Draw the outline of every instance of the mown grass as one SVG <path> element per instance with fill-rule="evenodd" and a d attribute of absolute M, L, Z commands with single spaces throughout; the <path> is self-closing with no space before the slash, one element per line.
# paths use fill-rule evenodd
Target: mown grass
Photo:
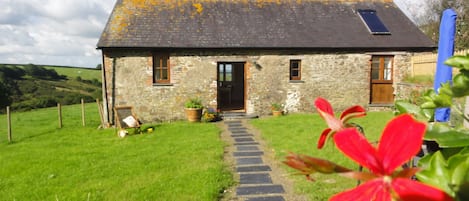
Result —
<path fill-rule="evenodd" d="M 323 120 L 316 114 L 296 114 L 292 115 L 288 115 L 276 118 L 263 118 L 250 121 L 254 126 L 260 130 L 263 138 L 271 149 L 275 151 L 276 159 L 282 162 L 289 151 L 301 154 L 305 154 L 329 160 L 346 167 L 354 169 L 359 168 L 354 162 L 347 158 L 336 148 L 331 140 L 328 141 L 323 149 L 319 150 L 316 148 L 318 139 L 322 131 L 326 126 Z M 304 176 L 292 175 L 291 177 L 295 182 L 295 188 L 298 193 L 307 195 L 313 201 L 319 201 L 326 200 L 333 195 L 341 191 L 354 187 L 358 183 L 354 180 L 334 175 L 315 174 L 311 177 L 317 181 L 313 182 L 307 181 Z M 378 141 L 385 124 L 394 116 L 391 112 L 369 112 L 366 117 L 359 119 L 354 119 L 353 122 L 357 123 L 364 127 L 366 136 L 371 141 Z M 296 171 L 286 166 L 283 167 L 290 173 L 295 173 Z"/>
<path fill-rule="evenodd" d="M 115 129 L 98 130 L 99 120 L 96 104 L 86 104 L 87 118 L 86 127 L 82 127 L 80 105 L 63 106 L 63 128 L 58 130 L 57 112 L 56 108 L 50 108 L 12 114 L 13 143 L 7 143 L 5 114 L 0 116 L 4 120 L 0 125 L 0 184 L 1 200 L 172 200 L 217 200 L 223 190 L 233 183 L 231 174 L 227 169 L 223 161 L 223 150 L 224 144 L 219 137 L 220 131 L 215 124 L 193 124 L 182 122 L 168 124 L 146 125 L 154 127 L 154 131 L 148 134 L 132 135 L 125 138 L 117 138 Z"/>

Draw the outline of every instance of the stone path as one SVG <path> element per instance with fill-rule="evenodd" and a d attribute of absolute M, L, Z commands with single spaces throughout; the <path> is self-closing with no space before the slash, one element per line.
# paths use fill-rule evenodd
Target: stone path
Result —
<path fill-rule="evenodd" d="M 285 201 L 284 195 L 285 193 L 284 185 L 273 183 L 271 175 L 272 168 L 263 161 L 264 152 L 259 144 L 254 137 L 244 125 L 244 123 L 240 120 L 225 120 L 224 123 L 226 125 L 233 143 L 234 148 L 232 152 L 232 155 L 234 159 L 236 173 L 239 175 L 239 184 L 236 188 L 235 192 L 236 200 L 251 201 Z"/>

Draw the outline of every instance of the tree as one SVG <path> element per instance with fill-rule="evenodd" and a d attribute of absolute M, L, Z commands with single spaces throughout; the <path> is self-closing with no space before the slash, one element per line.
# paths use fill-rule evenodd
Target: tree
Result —
<path fill-rule="evenodd" d="M 0 71 L 0 94 L 2 94 L 0 97 L 0 107 L 4 108 L 5 107 L 10 105 L 11 103 L 11 96 L 10 98 L 11 92 L 6 82 L 7 80 L 7 79 L 4 74 L 4 73 Z"/>
<path fill-rule="evenodd" d="M 430 8 L 424 16 L 422 20 L 422 24 L 420 27 L 424 33 L 434 41 L 437 42 L 439 35 L 439 29 L 441 17 L 444 10 L 448 8 L 452 8 L 457 14 L 456 28 L 455 43 L 455 50 L 468 49 L 469 47 L 469 26 L 468 22 L 469 18 L 469 0 L 432 0 L 434 1 L 429 1 L 431 5 Z"/>
<path fill-rule="evenodd" d="M 96 69 L 101 70 L 102 68 L 102 64 L 97 64 Z"/>

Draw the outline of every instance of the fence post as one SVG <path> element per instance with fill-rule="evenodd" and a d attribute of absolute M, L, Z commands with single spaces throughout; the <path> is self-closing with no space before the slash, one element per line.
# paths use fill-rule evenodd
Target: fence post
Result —
<path fill-rule="evenodd" d="M 58 113 L 59 128 L 62 128 L 62 116 L 61 107 L 60 103 L 57 103 Z"/>
<path fill-rule="evenodd" d="M 8 136 L 8 140 L 11 144 L 12 140 L 11 124 L 11 119 L 10 108 L 9 106 L 6 107 L 7 117 L 7 122 Z"/>
<path fill-rule="evenodd" d="M 82 124 L 84 128 L 86 126 L 85 119 L 85 109 L 84 100 L 82 97 L 81 101 L 82 115 Z"/>

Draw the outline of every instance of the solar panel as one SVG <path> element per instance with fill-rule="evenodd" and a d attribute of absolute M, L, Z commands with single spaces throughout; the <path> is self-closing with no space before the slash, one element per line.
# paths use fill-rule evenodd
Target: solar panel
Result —
<path fill-rule="evenodd" d="M 375 10 L 367 9 L 358 9 L 358 12 L 361 18 L 366 25 L 369 31 L 373 34 L 379 35 L 380 34 L 385 34 L 383 35 L 391 34 L 384 24 L 381 21 L 377 15 Z"/>

